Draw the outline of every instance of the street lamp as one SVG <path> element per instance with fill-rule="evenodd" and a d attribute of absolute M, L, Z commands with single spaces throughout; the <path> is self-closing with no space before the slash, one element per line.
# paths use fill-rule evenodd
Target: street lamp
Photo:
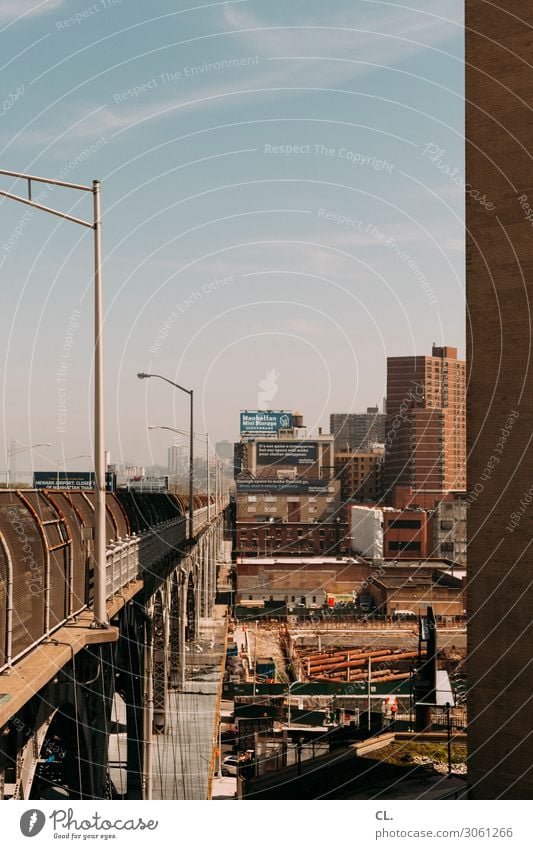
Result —
<path fill-rule="evenodd" d="M 9 488 L 10 461 L 10 457 L 24 452 L 32 450 L 39 447 L 50 447 L 52 443 L 47 442 L 41 443 L 33 444 L 29 446 L 24 446 L 17 448 L 7 450 L 6 477 L 6 488 Z"/>
<path fill-rule="evenodd" d="M 291 688 L 297 684 L 301 684 L 302 682 L 297 680 L 293 682 L 289 683 L 288 690 L 288 712 L 287 717 L 288 721 L 287 724 L 290 729 L 291 719 Z"/>
<path fill-rule="evenodd" d="M 66 458 L 58 458 L 57 462 L 56 483 L 57 488 L 59 488 L 60 465 L 62 462 L 64 466 L 65 476 L 66 478 L 67 473 L 66 463 L 78 459 L 91 459 L 91 455 L 77 455 L 72 457 Z"/>
<path fill-rule="evenodd" d="M 7 170 L 0 170 L 1 175 L 27 180 L 28 197 L 23 197 L 0 189 L 0 195 L 92 230 L 94 245 L 94 457 L 95 491 L 94 600 L 94 627 L 108 627 L 106 604 L 106 511 L 104 425 L 103 352 L 101 245 L 100 181 L 94 179 L 91 187 Z M 32 182 L 42 183 L 90 193 L 93 198 L 93 220 L 88 221 L 33 201 L 31 197 Z"/>
<path fill-rule="evenodd" d="M 158 378 L 170 384 L 181 391 L 189 395 L 190 399 L 190 447 L 189 470 L 189 540 L 193 539 L 193 458 L 193 442 L 194 438 L 193 415 L 193 389 L 189 390 L 161 375 L 145 373 L 137 373 L 137 376 L 140 380 L 154 377 Z"/>
<path fill-rule="evenodd" d="M 209 433 L 196 432 L 193 438 L 200 440 L 205 438 L 206 442 L 206 458 L 207 480 L 208 515 L 208 521 L 210 521 L 211 515 L 210 484 L 209 457 Z M 185 436 L 189 435 L 187 431 L 169 426 L 148 426 L 149 430 L 159 429 L 168 430 Z"/>

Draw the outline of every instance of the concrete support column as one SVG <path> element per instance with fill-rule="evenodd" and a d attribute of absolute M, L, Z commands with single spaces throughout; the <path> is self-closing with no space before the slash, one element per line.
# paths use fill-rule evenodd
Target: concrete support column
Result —
<path fill-rule="evenodd" d="M 180 573 L 179 606 L 179 686 L 183 689 L 186 679 L 186 635 L 187 613 L 187 574 Z"/>
<path fill-rule="evenodd" d="M 208 566 L 209 561 L 208 558 L 208 539 L 209 531 L 207 531 L 203 541 L 202 552 L 202 589 L 201 593 L 202 597 L 202 615 L 206 617 L 208 616 L 209 601 L 208 594 L 209 583 Z"/>
<path fill-rule="evenodd" d="M 168 664 L 169 642 L 168 615 L 166 601 L 167 592 L 163 591 L 157 593 L 154 608 L 153 631 L 154 638 L 153 647 L 153 678 L 154 700 L 154 733 L 165 734 L 167 730 L 168 718 Z"/>
<path fill-rule="evenodd" d="M 170 594 L 169 650 L 169 671 L 171 684 L 176 686 L 179 682 L 180 656 L 180 638 L 181 618 L 180 607 L 182 591 L 180 588 L 179 572 L 175 574 L 171 587 Z"/>
<path fill-rule="evenodd" d="M 217 561 L 218 557 L 217 544 L 217 530 L 215 527 L 211 540 L 210 576 L 210 607 L 212 612 L 216 598 L 217 580 Z"/>

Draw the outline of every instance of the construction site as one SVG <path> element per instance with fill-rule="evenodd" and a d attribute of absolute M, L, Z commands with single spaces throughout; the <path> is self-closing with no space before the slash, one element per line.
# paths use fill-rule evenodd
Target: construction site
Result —
<path fill-rule="evenodd" d="M 391 622 L 367 619 L 352 622 L 327 620 L 297 622 L 233 621 L 229 627 L 223 696 L 225 709 L 221 728 L 220 775 L 232 776 L 237 798 L 327 798 L 363 797 L 373 788 L 400 783 L 408 798 L 444 798 L 447 793 L 461 794 L 465 772 L 466 684 L 465 667 L 466 637 L 464 625 L 438 626 L 430 607 L 426 615 L 410 621 Z M 223 767 L 233 759 L 234 771 Z M 338 790 L 341 773 L 344 791 Z"/>

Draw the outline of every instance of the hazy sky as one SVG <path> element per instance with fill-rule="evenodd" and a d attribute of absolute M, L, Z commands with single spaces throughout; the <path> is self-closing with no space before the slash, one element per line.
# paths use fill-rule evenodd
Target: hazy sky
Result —
<path fill-rule="evenodd" d="M 241 0 L 219 3 L 47 0 L 0 0 L 1 88 L 0 122 L 1 168 L 46 175 L 84 184 L 102 180 L 105 309 L 106 440 L 114 461 L 165 461 L 170 433 L 147 434 L 147 423 L 187 427 L 188 398 L 160 381 L 137 381 L 138 370 L 158 372 L 196 390 L 196 430 L 208 430 L 213 440 L 237 437 L 239 408 L 256 408 L 265 379 L 272 408 L 302 409 L 309 430 L 328 425 L 330 411 L 362 410 L 384 397 L 387 355 L 429 353 L 432 342 L 456 345 L 464 355 L 463 142 L 463 3 L 458 0 L 418 0 L 419 9 L 381 0 Z M 53 468 L 57 457 L 91 452 L 92 233 L 7 200 L 0 203 L 1 347 L 4 362 L 2 428 L 5 440 L 54 443 L 33 456 L 36 468 Z M 57 188 L 42 200 L 83 217 L 91 215 L 91 199 Z M 18 457 L 17 468 L 31 468 L 32 459 Z M 2 188 L 25 188 L 2 176 Z"/>

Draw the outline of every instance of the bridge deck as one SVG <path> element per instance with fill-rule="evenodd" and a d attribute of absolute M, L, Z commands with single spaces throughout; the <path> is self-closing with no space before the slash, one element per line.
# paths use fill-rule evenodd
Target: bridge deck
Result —
<path fill-rule="evenodd" d="M 72 653 L 76 654 L 86 646 L 108 642 L 118 641 L 118 630 L 112 627 L 107 629 L 96 629 L 92 627 L 94 619 L 92 611 L 85 610 L 76 619 L 59 628 L 51 635 L 50 640 L 42 643 L 34 648 L 32 652 L 15 664 L 9 673 L 0 676 L 0 728 L 31 698 L 56 675 L 58 671 L 72 659 Z M 110 620 L 132 598 L 139 592 L 143 585 L 142 580 L 135 580 L 122 589 L 120 594 L 108 600 L 107 610 Z"/>

